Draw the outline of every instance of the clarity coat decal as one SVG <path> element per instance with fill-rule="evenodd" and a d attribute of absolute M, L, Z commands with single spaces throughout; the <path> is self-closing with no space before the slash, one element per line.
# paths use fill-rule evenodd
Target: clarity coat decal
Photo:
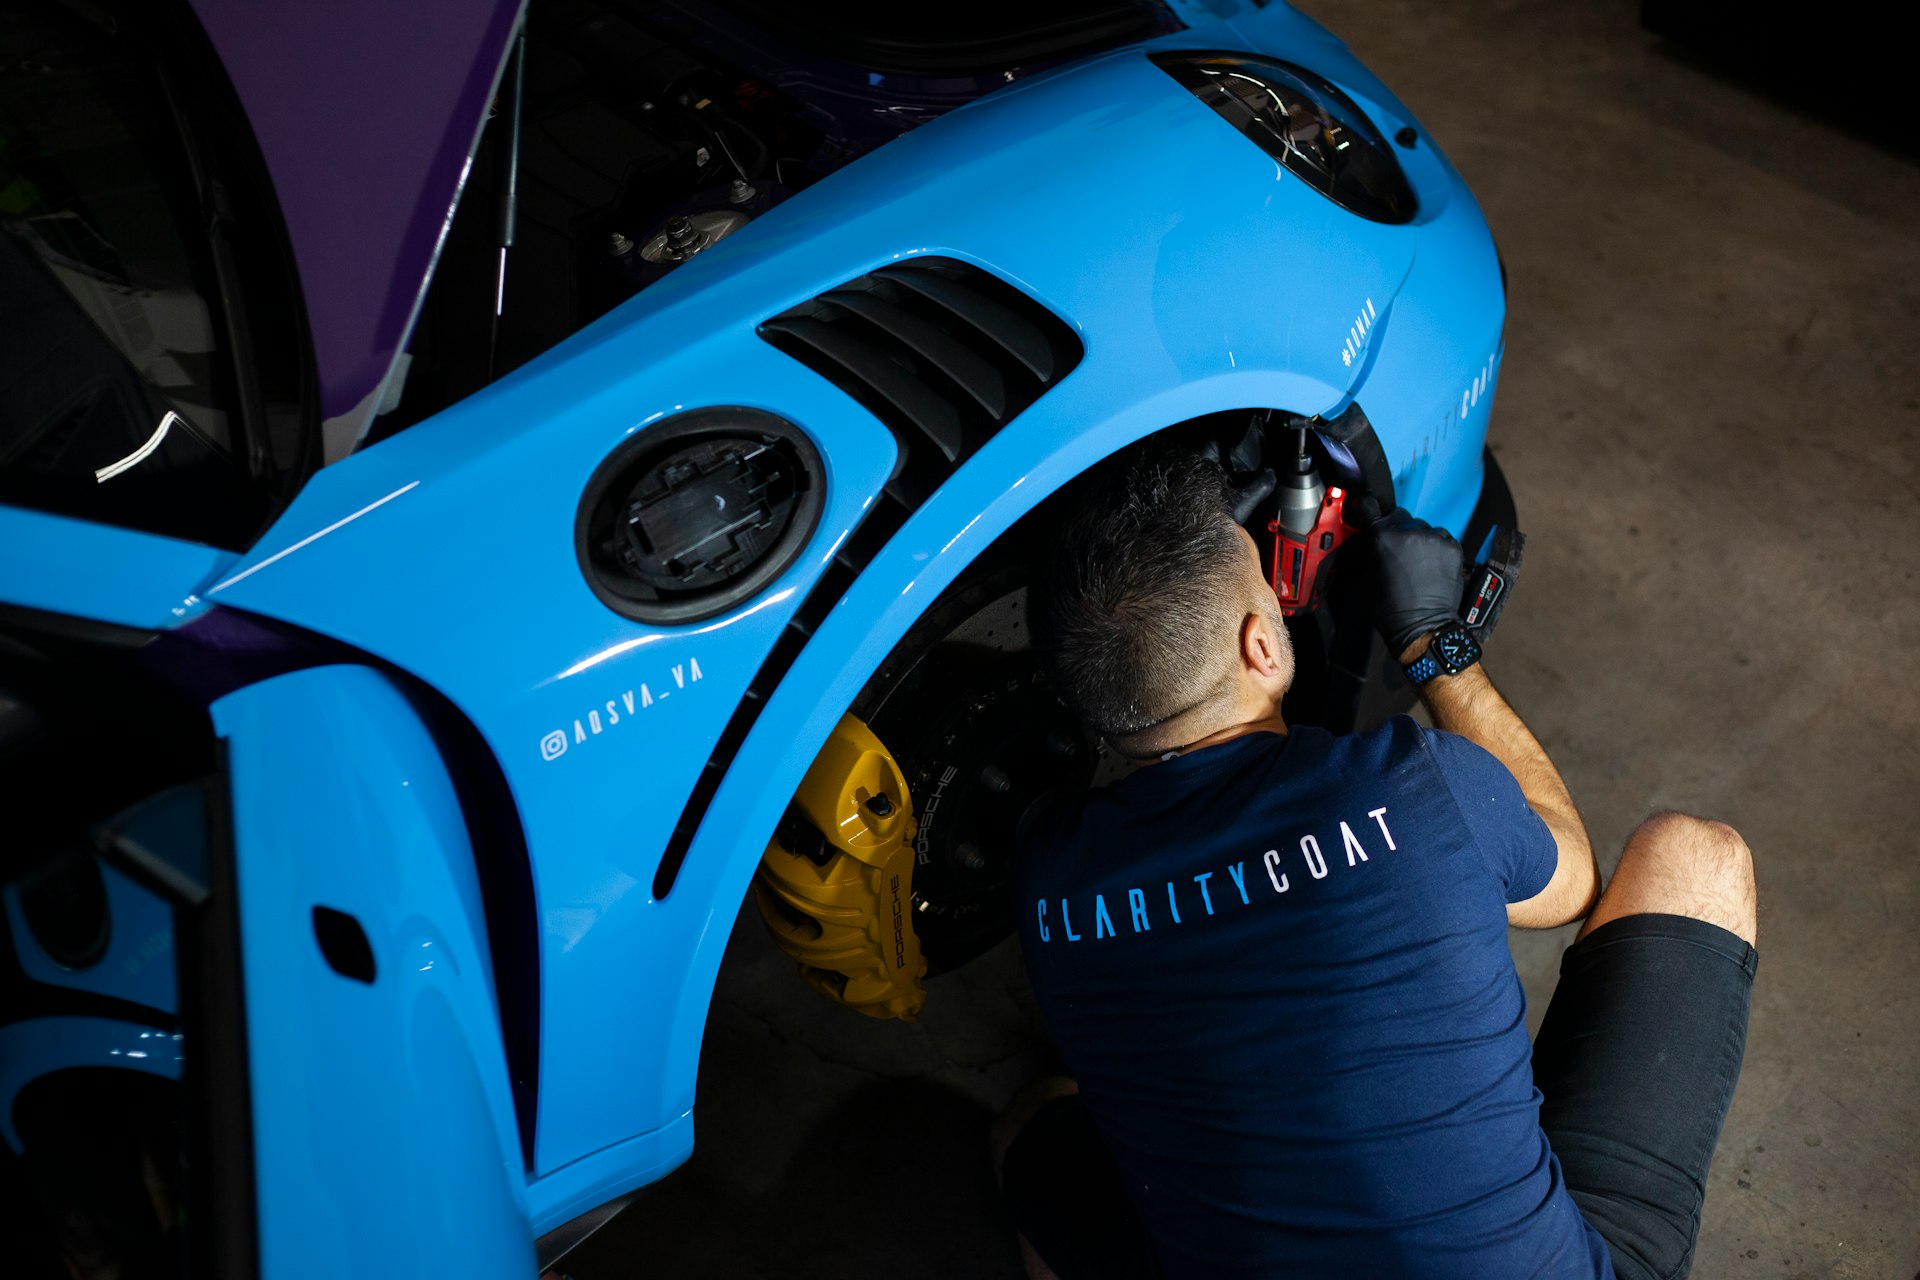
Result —
<path fill-rule="evenodd" d="M 1470 415 L 1477 411 L 1482 400 L 1492 397 L 1497 380 L 1497 374 L 1504 355 L 1504 343 L 1495 347 L 1472 379 L 1463 386 L 1459 402 L 1455 406 L 1450 400 L 1445 414 L 1430 433 L 1423 438 L 1410 459 L 1395 474 L 1396 486 L 1408 482 L 1415 470 L 1433 454 L 1445 446 L 1453 434 L 1464 427 Z"/>
<path fill-rule="evenodd" d="M 566 754 L 570 747 L 584 743 L 633 719 L 656 704 L 704 679 L 704 673 L 696 658 L 685 663 L 672 665 L 669 680 L 655 685 L 644 682 L 620 692 L 572 721 L 571 726 L 552 730 L 541 737 L 538 751 L 543 761 L 551 762 Z"/>
<path fill-rule="evenodd" d="M 1491 393 L 1498 364 L 1503 354 L 1503 342 L 1490 355 L 1470 383 L 1462 391 L 1457 418 L 1462 421 L 1478 405 L 1483 395 Z"/>

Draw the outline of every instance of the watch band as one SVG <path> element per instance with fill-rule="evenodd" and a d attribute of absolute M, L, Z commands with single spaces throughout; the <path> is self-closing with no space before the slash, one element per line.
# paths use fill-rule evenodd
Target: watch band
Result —
<path fill-rule="evenodd" d="M 1438 663 L 1430 652 L 1403 668 L 1410 683 L 1417 687 L 1423 684 L 1438 674 L 1440 670 Z"/>

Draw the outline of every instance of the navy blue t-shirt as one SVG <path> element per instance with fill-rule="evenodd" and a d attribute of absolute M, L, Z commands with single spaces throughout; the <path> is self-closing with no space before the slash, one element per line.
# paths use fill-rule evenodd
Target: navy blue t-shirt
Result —
<path fill-rule="evenodd" d="M 1255 733 L 1136 771 L 1107 788 L 1050 804 L 1025 825 L 1013 867 L 1025 960 L 1047 1026 L 1113 1153 L 1170 1276 L 1416 1276 L 1426 1280 L 1613 1276 L 1605 1243 L 1577 1212 L 1539 1122 L 1521 988 L 1508 947 L 1505 907 L 1542 891 L 1556 867 L 1556 844 L 1508 771 L 1480 747 L 1399 716 L 1377 730 L 1338 738 L 1318 729 Z"/>

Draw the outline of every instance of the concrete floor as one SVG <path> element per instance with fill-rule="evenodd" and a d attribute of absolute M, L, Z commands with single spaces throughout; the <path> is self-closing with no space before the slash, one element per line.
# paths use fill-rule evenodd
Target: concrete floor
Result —
<path fill-rule="evenodd" d="M 1531 537 L 1526 578 L 1487 664 L 1563 769 L 1609 867 L 1633 822 L 1661 807 L 1718 816 L 1744 831 L 1760 864 L 1761 960 L 1745 1071 L 1713 1170 L 1695 1276 L 1907 1278 L 1920 1268 L 1920 981 L 1915 977 L 1915 831 L 1920 825 L 1920 682 L 1909 671 L 1920 640 L 1916 427 L 1920 425 L 1920 172 L 1913 163 L 1700 70 L 1637 28 L 1633 0 L 1422 3 L 1310 0 L 1305 4 L 1410 103 L 1478 192 L 1511 271 L 1511 315 L 1493 435 Z M 696 1155 L 568 1261 L 574 1276 L 1011 1277 L 1018 1266 L 983 1157 L 989 1112 L 1046 1059 L 1012 945 L 935 984 L 926 1018 L 915 1026 L 869 1023 L 802 990 L 749 911 L 735 934 L 706 1045 Z M 1567 935 L 1515 935 L 1515 952 L 1538 1018 Z"/>

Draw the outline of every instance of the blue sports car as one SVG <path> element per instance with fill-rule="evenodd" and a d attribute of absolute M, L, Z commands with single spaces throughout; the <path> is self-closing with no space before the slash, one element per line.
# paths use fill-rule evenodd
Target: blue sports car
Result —
<path fill-rule="evenodd" d="M 749 892 L 810 985 L 871 1015 L 912 1017 L 933 981 L 1009 932 L 1003 873 L 1013 824 L 1039 794 L 1097 776 L 1103 749 L 1050 694 L 1024 640 L 1025 567 L 1063 487 L 1127 444 L 1167 432 L 1221 458 L 1262 547 L 1301 659 L 1291 717 L 1345 729 L 1395 706 L 1350 538 L 1397 504 L 1484 548 L 1513 510 L 1484 442 L 1502 352 L 1503 271 L 1474 197 L 1408 111 L 1329 34 L 1278 0 L 1061 0 L 1043 5 L 653 0 L 40 1 L 0 16 L 0 779 L 0 1156 L 27 1274 L 407 1275 L 528 1276 L 692 1149 L 698 1049 L 728 928 Z"/>

